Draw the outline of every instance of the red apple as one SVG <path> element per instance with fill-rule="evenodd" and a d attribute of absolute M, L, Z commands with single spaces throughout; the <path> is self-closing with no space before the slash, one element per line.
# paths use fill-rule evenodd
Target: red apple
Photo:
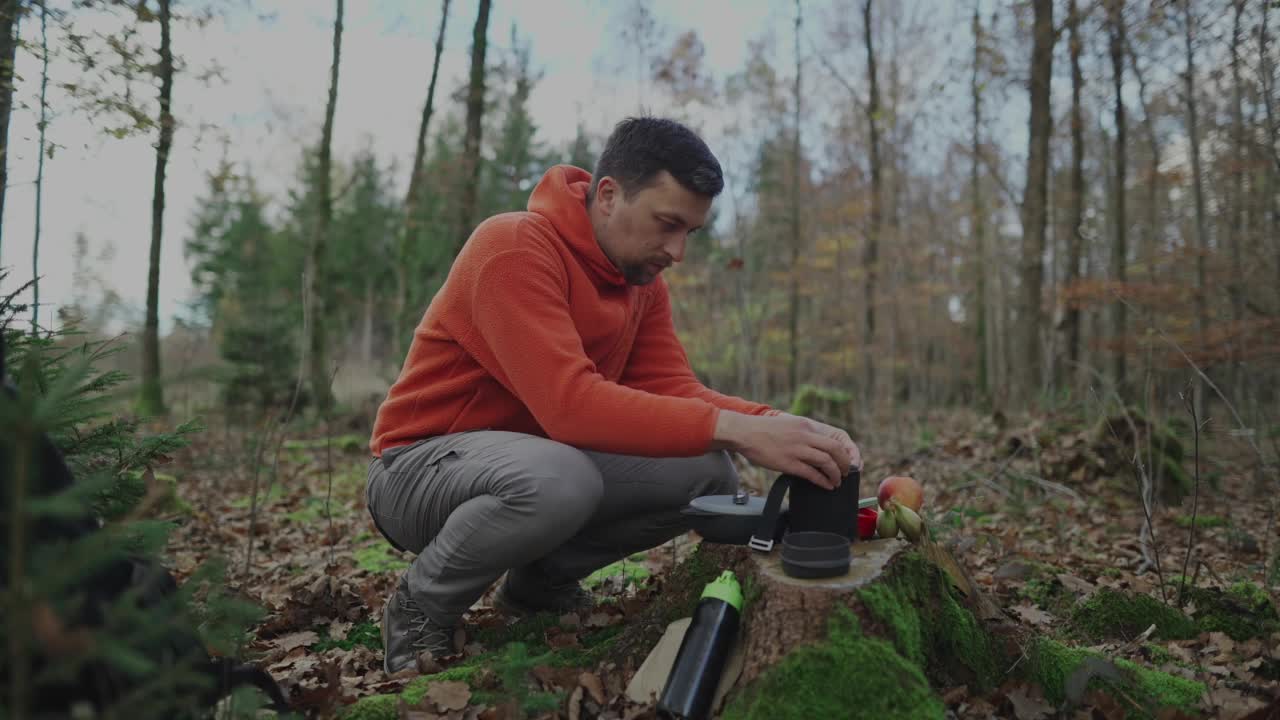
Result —
<path fill-rule="evenodd" d="M 890 499 L 895 500 L 899 504 L 918 512 L 923 504 L 923 491 L 921 485 L 915 480 L 908 476 L 891 476 L 884 479 L 879 485 L 877 497 L 881 508 L 888 509 Z"/>

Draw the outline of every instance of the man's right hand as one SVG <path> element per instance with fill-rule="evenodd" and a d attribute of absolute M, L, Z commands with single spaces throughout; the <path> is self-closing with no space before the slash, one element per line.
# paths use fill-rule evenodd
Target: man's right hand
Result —
<path fill-rule="evenodd" d="M 849 470 L 852 459 L 849 452 L 840 441 L 830 435 L 828 427 L 808 418 L 789 414 L 756 416 L 721 409 L 714 433 L 714 448 L 735 450 L 753 464 L 800 477 L 828 490 L 835 489 Z"/>

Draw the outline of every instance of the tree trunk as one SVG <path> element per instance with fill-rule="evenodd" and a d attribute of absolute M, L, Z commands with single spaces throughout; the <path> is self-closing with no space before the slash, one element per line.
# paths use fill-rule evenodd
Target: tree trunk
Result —
<path fill-rule="evenodd" d="M 317 166 L 318 206 L 315 230 L 307 257 L 305 302 L 310 304 L 309 319 L 309 381 L 314 401 L 321 412 L 326 412 L 332 407 L 334 400 L 332 393 L 328 359 L 327 332 L 328 313 L 327 306 L 328 285 L 325 281 L 325 259 L 332 215 L 331 168 L 331 148 L 338 87 L 344 12 L 343 0 L 336 0 L 330 80 Z"/>
<path fill-rule="evenodd" d="M 1245 292 L 1243 262 L 1244 229 L 1246 209 L 1244 182 L 1245 166 L 1247 162 L 1246 137 L 1243 109 L 1243 84 L 1240 68 L 1239 48 L 1242 34 L 1241 20 L 1246 4 L 1246 0 L 1234 0 L 1234 16 L 1231 46 L 1231 69 L 1233 84 L 1232 110 L 1234 130 L 1234 163 L 1231 180 L 1232 194 L 1230 254 L 1232 277 L 1228 287 L 1232 310 L 1233 331 L 1230 391 L 1240 398 L 1243 333 L 1240 328 L 1244 318 Z"/>
<path fill-rule="evenodd" d="M 411 249 L 412 241 L 416 237 L 418 205 L 420 201 L 422 177 L 425 158 L 427 133 L 434 106 L 434 99 L 451 0 L 444 0 L 436 44 L 430 81 L 416 140 L 413 164 L 410 170 L 410 180 L 404 203 L 402 222 L 398 234 L 397 260 L 395 264 L 396 291 L 394 304 L 393 333 L 393 352 L 397 362 L 403 358 L 402 333 L 401 326 L 407 323 L 406 310 L 408 299 L 408 276 L 412 253 Z"/>
<path fill-rule="evenodd" d="M 1033 46 L 1030 76 L 1030 135 L 1026 181 L 1022 212 L 1023 239 L 1022 258 L 1023 314 L 1021 318 L 1022 331 L 1020 335 L 1023 359 L 1023 376 L 1022 389 L 1028 398 L 1034 398 L 1039 390 L 1042 363 L 1039 337 L 1047 213 L 1048 164 L 1051 129 L 1050 92 L 1054 39 L 1053 0 L 1034 0 Z"/>
<path fill-rule="evenodd" d="M 31 325 L 31 333 L 34 338 L 38 333 L 38 320 L 40 308 L 39 293 L 39 252 L 42 224 L 44 166 L 46 151 L 46 132 L 48 121 L 48 107 L 46 99 L 48 79 L 47 5 L 45 0 L 40 1 L 41 52 L 40 114 L 39 129 L 38 164 L 35 186 L 36 194 L 34 217 L 34 233 L 32 255 L 32 289 L 33 295 Z"/>
<path fill-rule="evenodd" d="M 1066 293 L 1073 293 L 1080 278 L 1081 257 L 1083 246 L 1083 220 L 1085 189 L 1083 168 L 1084 156 L 1083 123 L 1081 100 L 1083 85 L 1080 57 L 1083 42 L 1080 33 L 1080 18 L 1077 0 L 1070 0 L 1068 23 L 1070 30 L 1069 49 L 1072 83 L 1072 101 L 1070 113 L 1070 126 L 1072 142 L 1072 159 L 1069 195 L 1069 220 L 1068 247 L 1064 286 Z M 1078 375 L 1080 364 L 1081 315 L 1078 300 L 1073 299 L 1068 302 L 1064 317 L 1067 362 L 1059 379 L 1069 387 L 1075 387 L 1070 380 Z"/>
<path fill-rule="evenodd" d="M 1261 84 L 1264 106 L 1266 113 L 1267 138 L 1273 161 L 1274 172 L 1271 177 L 1280 179 L 1280 128 L 1274 116 L 1273 101 L 1273 71 L 1267 45 L 1269 40 L 1268 29 L 1268 11 L 1271 3 L 1263 2 L 1259 42 Z M 1266 200 L 1266 205 L 1274 210 L 1271 214 L 1272 230 L 1269 234 L 1275 244 L 1276 276 L 1277 308 L 1280 312 L 1280 233 L 1275 232 L 1275 226 L 1280 224 L 1280 210 L 1275 209 L 1274 201 L 1269 196 Z"/>
<path fill-rule="evenodd" d="M 1139 98 L 1143 113 L 1143 126 L 1148 142 L 1151 155 L 1148 173 L 1145 184 L 1147 189 L 1147 219 L 1146 228 L 1143 234 L 1143 263 L 1146 267 L 1146 278 L 1149 283 L 1154 283 L 1156 277 L 1158 225 L 1159 221 L 1160 151 L 1159 139 L 1155 131 L 1154 122 L 1148 100 L 1148 86 L 1131 43 L 1126 42 L 1126 48 L 1133 71 L 1139 85 Z"/>
<path fill-rule="evenodd" d="M 1125 26 L 1123 0 L 1111 0 L 1108 4 L 1110 53 L 1113 75 L 1113 84 L 1115 96 L 1114 118 L 1116 133 L 1114 154 L 1116 166 L 1112 247 L 1111 252 L 1111 273 L 1116 293 L 1123 293 L 1126 280 L 1126 266 L 1127 256 L 1126 233 L 1127 147 L 1125 111 L 1122 94 L 1124 66 Z M 1129 396 L 1126 378 L 1126 363 L 1127 323 L 1125 304 L 1118 299 L 1111 303 L 1111 329 L 1118 345 L 1113 356 L 1113 377 L 1117 393 L 1126 400 Z"/>
<path fill-rule="evenodd" d="M 374 288 L 372 282 L 368 281 L 365 287 L 365 292 L 363 312 L 361 355 L 363 362 L 367 365 L 372 364 L 374 353 L 374 322 L 376 302 Z"/>
<path fill-rule="evenodd" d="M 883 223 L 882 212 L 883 192 L 878 121 L 880 103 L 872 25 L 872 0 L 864 0 L 863 11 L 865 47 L 868 65 L 869 99 L 866 112 L 868 122 L 870 171 L 872 188 L 870 225 L 867 234 L 864 262 L 866 277 L 864 304 L 866 322 L 864 343 L 865 371 L 865 398 L 869 407 L 873 407 L 875 396 L 876 370 L 874 361 L 876 328 L 875 317 L 875 295 L 878 272 L 878 245 Z"/>
<path fill-rule="evenodd" d="M 161 382 L 158 330 L 158 302 L 161 250 L 165 201 L 165 180 L 168 160 L 174 133 L 174 119 L 171 113 L 171 100 L 174 70 L 170 31 L 170 0 L 159 0 L 159 17 L 161 33 L 160 60 L 157 70 L 161 84 L 159 99 L 159 141 L 157 145 L 153 192 L 152 225 L 145 321 L 143 339 L 143 359 L 140 409 L 143 414 L 157 415 L 166 413 Z"/>
<path fill-rule="evenodd" d="M 1183 0 L 1185 49 L 1186 53 L 1185 94 L 1192 171 L 1193 193 L 1197 239 L 1196 270 L 1197 284 L 1196 301 L 1198 345 L 1203 348 L 1208 328 L 1207 279 L 1208 232 L 1204 200 L 1198 129 L 1197 104 L 1195 97 L 1195 71 L 1192 23 L 1189 0 Z M 1195 382 L 1196 408 L 1203 409 L 1203 382 Z"/>
<path fill-rule="evenodd" d="M 971 187 L 972 219 L 971 223 L 975 249 L 975 280 L 977 368 L 977 395 L 980 404 L 985 407 L 990 404 L 990 358 L 987 346 L 987 255 L 985 239 L 985 212 L 982 195 L 980 170 L 982 151 L 980 135 L 982 118 L 981 111 L 981 85 L 979 80 L 982 40 L 982 30 L 978 7 L 975 3 L 972 24 L 975 45 L 971 81 L 972 111 L 972 128 L 970 182 Z"/>
<path fill-rule="evenodd" d="M 9 144 L 8 139 L 14 89 L 14 73 L 21 7 L 19 0 L 3 0 L 0 4 L 0 242 L 2 242 L 3 213 L 6 190 L 8 182 L 7 166 Z"/>
<path fill-rule="evenodd" d="M 481 0 L 473 30 L 473 36 L 469 86 L 466 104 L 466 128 L 463 161 L 463 185 L 461 194 L 459 224 L 456 239 L 456 250 L 460 251 L 471 233 L 477 204 L 485 88 L 485 59 L 487 44 L 487 30 L 491 0 Z"/>
<path fill-rule="evenodd" d="M 800 36 L 802 20 L 800 1 L 796 0 L 794 25 L 796 70 L 793 88 L 793 142 L 791 164 L 790 228 L 791 232 L 790 283 L 788 330 L 789 355 L 788 362 L 788 389 L 792 399 L 796 395 L 799 382 L 798 374 L 799 357 L 798 336 L 800 293 L 800 253 L 802 238 L 800 214 L 801 151 L 801 134 L 800 130 L 802 91 L 802 69 L 800 49 Z"/>

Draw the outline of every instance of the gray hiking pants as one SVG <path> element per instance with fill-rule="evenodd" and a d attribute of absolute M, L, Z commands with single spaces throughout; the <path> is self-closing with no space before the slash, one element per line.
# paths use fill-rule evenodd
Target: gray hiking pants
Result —
<path fill-rule="evenodd" d="M 652 458 L 584 451 L 544 438 L 519 433 L 483 430 L 439 436 L 389 450 L 368 465 L 367 503 L 376 525 L 395 546 L 417 554 L 405 577 L 411 598 L 434 622 L 451 625 L 506 571 L 517 588 L 524 583 L 555 584 L 581 579 L 596 570 L 640 550 L 656 547 L 690 529 L 680 510 L 695 496 L 734 493 L 739 477 L 725 451 L 688 458 Z"/>

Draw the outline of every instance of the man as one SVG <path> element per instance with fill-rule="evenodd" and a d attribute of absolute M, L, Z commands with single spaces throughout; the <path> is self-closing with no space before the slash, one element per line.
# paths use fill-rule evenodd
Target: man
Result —
<path fill-rule="evenodd" d="M 718 162 L 699 136 L 670 119 L 634 118 L 617 124 L 593 173 L 565 165 L 550 168 L 531 194 L 527 211 L 501 214 L 483 221 L 468 240 L 415 332 L 403 369 L 379 410 L 372 435 L 367 500 L 376 525 L 393 545 L 418 554 L 389 599 L 383 615 L 384 669 L 390 673 L 414 666 L 418 653 L 450 654 L 454 630 L 466 610 L 506 572 L 494 604 L 506 613 L 565 612 L 592 604 L 579 582 L 591 572 L 634 552 L 659 545 L 689 529 L 679 512 L 695 496 L 734 493 L 738 480 L 727 451 L 737 451 L 756 465 L 797 475 L 830 489 L 860 460 L 858 449 L 845 431 L 708 389 L 695 378 L 676 335 L 663 270 L 683 258 L 688 236 L 702 226 L 724 182 Z"/>

